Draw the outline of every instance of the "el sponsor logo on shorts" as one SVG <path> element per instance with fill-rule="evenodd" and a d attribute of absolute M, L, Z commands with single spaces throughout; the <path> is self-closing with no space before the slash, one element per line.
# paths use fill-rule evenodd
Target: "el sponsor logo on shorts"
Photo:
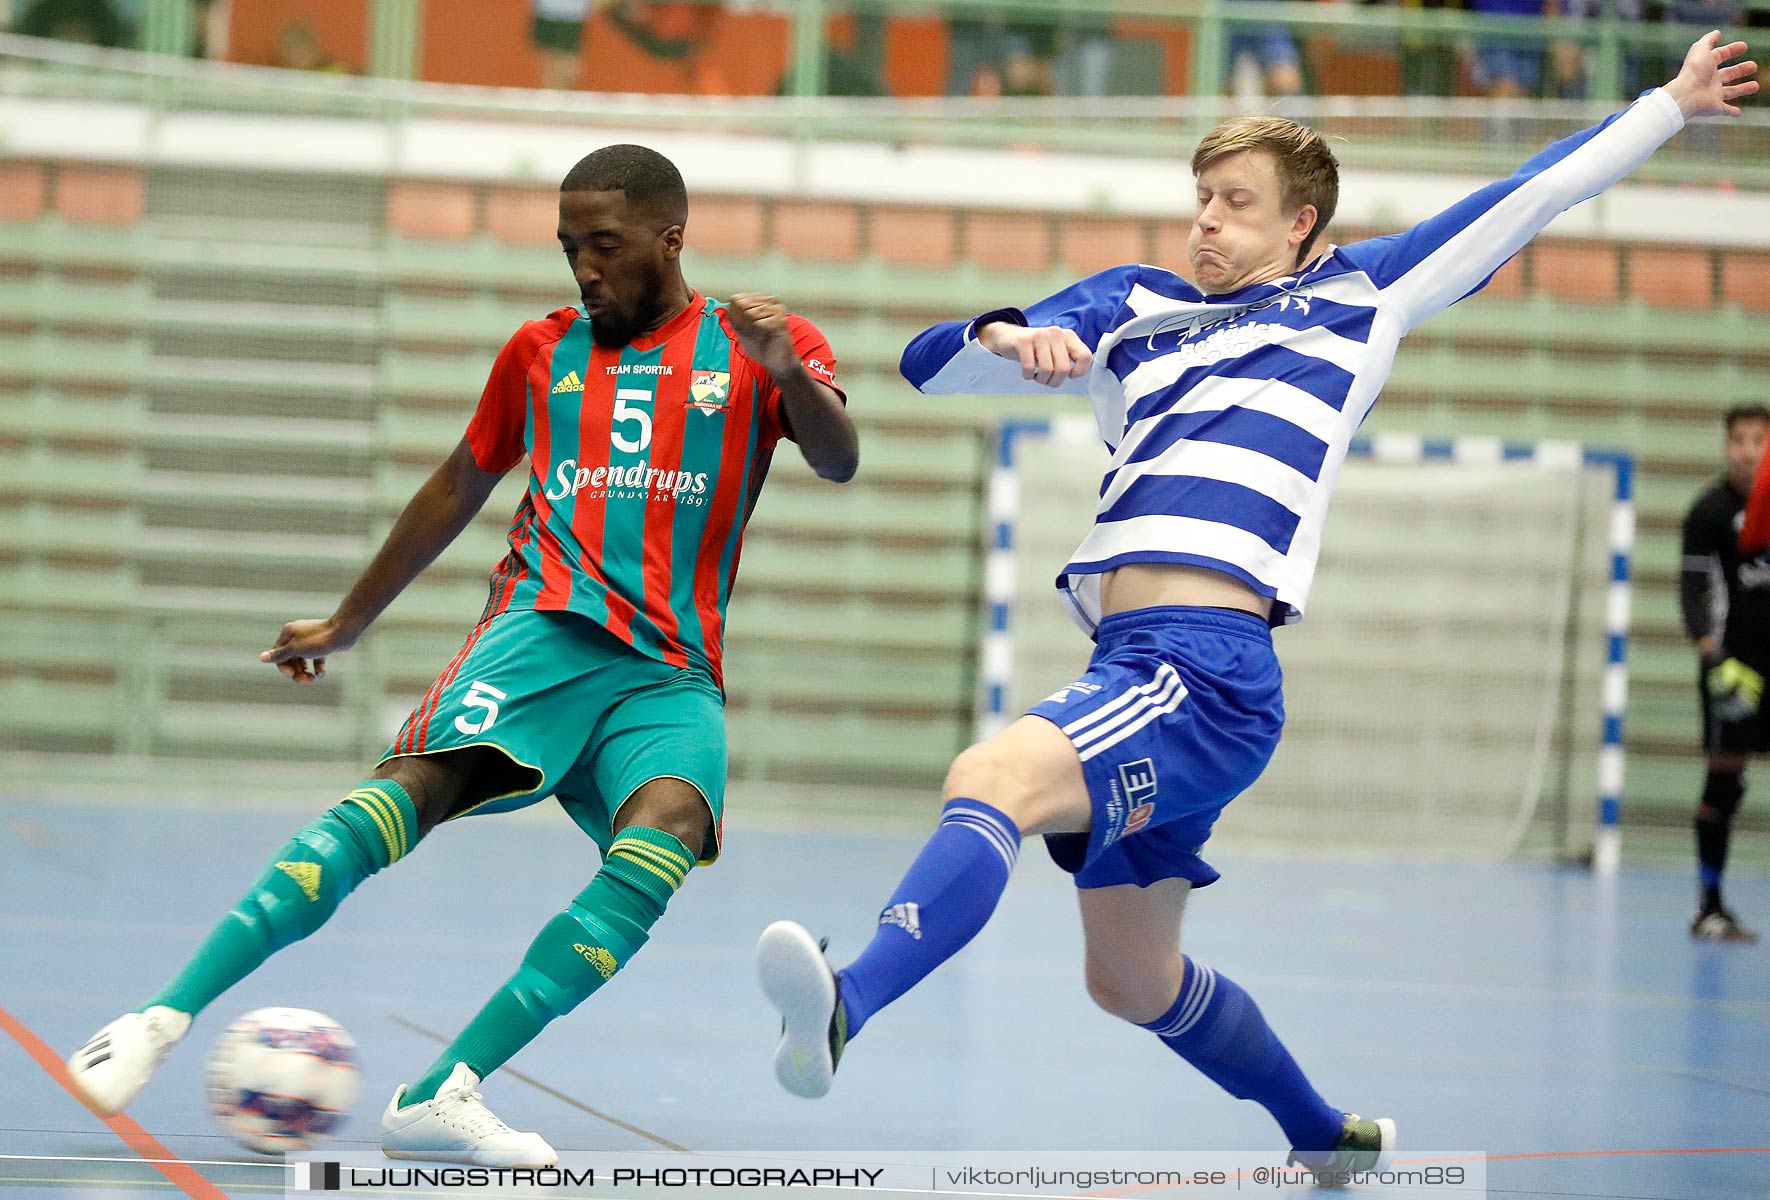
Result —
<path fill-rule="evenodd" d="M 1123 787 L 1126 803 L 1134 806 L 1140 806 L 1154 798 L 1157 792 L 1157 783 L 1153 760 L 1147 757 L 1119 766 L 1118 777 Z"/>
<path fill-rule="evenodd" d="M 1111 783 L 1111 794 L 1107 803 L 1108 830 L 1103 845 L 1109 845 L 1123 837 L 1136 833 L 1147 827 L 1153 815 L 1154 803 L 1158 788 L 1153 760 L 1147 757 L 1118 766 L 1117 780 Z"/>

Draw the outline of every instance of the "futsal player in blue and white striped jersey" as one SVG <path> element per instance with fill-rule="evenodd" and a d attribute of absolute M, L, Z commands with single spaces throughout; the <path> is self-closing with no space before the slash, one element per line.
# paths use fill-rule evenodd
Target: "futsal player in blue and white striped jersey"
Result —
<path fill-rule="evenodd" d="M 1401 339 L 1422 321 L 1472 293 L 1559 213 L 1621 180 L 1694 116 L 1739 114 L 1732 102 L 1758 90 L 1745 45 L 1711 33 L 1692 46 L 1677 77 L 1598 126 L 1551 145 L 1515 172 L 1405 232 L 1337 248 L 1324 239 L 1338 193 L 1338 166 L 1320 134 L 1280 117 L 1231 119 L 1204 138 L 1192 159 L 1199 205 L 1187 248 L 1194 281 L 1148 265 L 1108 269 L 1031 306 L 933 326 L 905 349 L 902 373 L 926 393 L 1006 393 L 1054 387 L 1089 396 L 1110 458 L 1093 527 L 1059 577 L 1059 593 L 1097 643 L 1088 671 L 997 735 L 959 755 L 947 777 L 942 821 L 884 909 L 869 947 L 837 974 L 803 927 L 778 921 L 759 942 L 760 981 L 786 1019 L 775 1071 L 785 1088 L 806 1097 L 825 1093 L 844 1047 L 874 1016 L 972 938 L 995 908 L 1025 836 L 1040 835 L 1079 888 L 1089 994 L 1108 1012 L 1142 1026 L 1232 1095 L 1261 1103 L 1279 1123 L 1299 1163 L 1328 1183 L 1347 1170 L 1370 1170 L 1395 1143 L 1395 1123 L 1349 1115 L 1320 1097 L 1242 987 L 1179 951 L 1180 916 L 1188 890 L 1219 878 L 1198 855 L 1220 810 L 1259 776 L 1277 745 L 1284 711 L 1269 627 L 1297 622 L 1305 611 L 1329 499 L 1354 433 L 1380 392 Z"/>

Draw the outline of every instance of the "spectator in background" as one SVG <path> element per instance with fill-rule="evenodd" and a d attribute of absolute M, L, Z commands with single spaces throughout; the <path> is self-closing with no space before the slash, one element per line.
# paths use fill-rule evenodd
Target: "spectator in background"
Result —
<path fill-rule="evenodd" d="M 1702 30 L 1739 28 L 1745 21 L 1744 5 L 1738 0 L 1664 0 L 1663 20 L 1667 25 L 1701 26 Z M 1703 123 L 1690 126 L 1684 137 L 1684 148 L 1718 159 L 1725 158 L 1721 126 L 1713 123 Z M 1677 62 L 1681 67 L 1682 57 L 1669 51 L 1672 41 L 1682 35 L 1668 32 L 1667 41 L 1668 51 L 1659 62 Z M 1736 186 L 1724 175 L 1719 182 L 1721 189 L 1731 191 Z"/>
<path fill-rule="evenodd" d="M 1458 66 L 1457 54 L 1449 39 L 1444 34 L 1424 33 L 1404 33 L 1401 38 L 1400 71 L 1403 94 L 1411 96 L 1452 96 L 1456 90 Z M 1462 9 L 1462 0 L 1399 0 L 1398 7 L 1416 9 Z"/>
<path fill-rule="evenodd" d="M 1047 96 L 1055 94 L 1056 29 L 1048 22 L 1009 21 L 999 17 L 954 19 L 949 22 L 949 95 L 997 96 Z"/>
<path fill-rule="evenodd" d="M 1703 30 L 1738 28 L 1745 23 L 1744 4 L 1739 0 L 1664 0 L 1663 19 L 1666 24 L 1701 26 Z M 1671 53 L 1671 43 L 1678 35 L 1668 35 L 1666 61 L 1674 61 L 1681 65 L 1683 55 Z"/>
<path fill-rule="evenodd" d="M 531 40 L 541 60 L 540 87 L 552 90 L 570 90 L 579 87 L 583 27 L 591 14 L 595 0 L 534 0 L 530 32 Z"/>
<path fill-rule="evenodd" d="M 887 17 L 883 11 L 861 9 L 851 13 L 852 38 L 845 42 L 832 41 L 829 48 L 827 69 L 829 77 L 827 94 L 839 96 L 883 96 L 890 93 L 884 73 L 887 41 Z"/>
<path fill-rule="evenodd" d="M 306 21 L 297 19 L 285 26 L 278 36 L 271 65 L 286 69 L 340 73 L 352 73 L 350 68 L 327 53 L 310 24 Z"/>
<path fill-rule="evenodd" d="M 1473 85 L 1485 95 L 1496 98 L 1534 97 L 1541 93 L 1543 59 L 1542 46 L 1537 42 L 1521 39 L 1477 38 L 1469 73 Z M 1468 11 L 1478 14 L 1508 17 L 1541 17 L 1544 12 L 1543 0 L 1467 0 Z"/>
<path fill-rule="evenodd" d="M 999 96 L 1078 96 L 1101 97 L 1114 93 L 1114 34 L 1111 16 L 1084 13 L 1047 21 L 1009 20 L 1001 18 L 956 18 L 949 20 L 949 69 L 947 91 L 950 95 Z"/>
<path fill-rule="evenodd" d="M 1588 41 L 1563 38 L 1550 46 L 1548 95 L 1561 99 L 1582 99 L 1591 95 L 1591 54 Z M 1620 20 L 1635 23 L 1643 19 L 1642 0 L 1559 0 L 1559 13 L 1570 26 L 1577 28 L 1598 20 L 1607 11 Z M 1618 88 L 1625 97 L 1643 90 L 1640 54 L 1636 48 L 1626 45 L 1621 51 L 1621 75 Z"/>
<path fill-rule="evenodd" d="M 992 21 L 955 18 L 947 22 L 948 44 L 948 76 L 946 90 L 948 95 L 963 96 L 976 94 L 979 77 L 986 67 L 993 65 L 999 53 L 1000 27 Z"/>
<path fill-rule="evenodd" d="M 1010 23 L 1004 33 L 1002 58 L 1000 64 L 1000 95 L 1023 97 L 1050 96 L 1056 94 L 1055 67 L 1057 52 L 1057 30 L 1050 24 Z"/>
<path fill-rule="evenodd" d="M 876 97 L 890 94 L 884 73 L 888 18 L 883 11 L 862 9 L 857 12 L 845 5 L 837 5 L 826 25 L 826 50 L 823 77 L 818 85 L 818 94 L 841 97 Z M 792 92 L 794 69 L 790 64 L 776 89 L 778 95 Z"/>
<path fill-rule="evenodd" d="M 32 0 L 23 10 L 11 32 L 23 35 L 48 38 L 112 48 L 126 48 L 137 46 L 136 30 L 109 0 Z"/>
<path fill-rule="evenodd" d="M 609 26 L 656 60 L 680 63 L 693 68 L 694 89 L 711 94 L 727 90 L 715 72 L 704 71 L 700 57 L 722 12 L 720 5 L 651 3 L 640 0 L 533 0 L 531 39 L 542 59 L 542 87 L 565 90 L 580 87 L 581 46 L 585 26 L 598 10 L 607 8 Z"/>
<path fill-rule="evenodd" d="M 1259 70 L 1264 95 L 1275 98 L 1299 95 L 1303 90 L 1300 54 L 1295 40 L 1286 26 L 1274 23 L 1256 25 L 1240 24 L 1228 26 L 1224 67 L 1227 81 L 1232 83 L 1240 62 L 1251 58 Z"/>
<path fill-rule="evenodd" d="M 1057 33 L 1058 48 L 1055 65 L 1057 94 L 1074 96 L 1103 97 L 1113 93 L 1114 36 L 1110 17 L 1081 15 L 1069 19 Z"/>
<path fill-rule="evenodd" d="M 1586 43 L 1570 37 L 1556 40 L 1549 46 L 1548 57 L 1549 79 L 1546 95 L 1558 99 L 1582 99 L 1588 95 L 1588 69 Z M 1560 0 L 1560 14 L 1574 31 L 1600 16 L 1605 0 Z"/>

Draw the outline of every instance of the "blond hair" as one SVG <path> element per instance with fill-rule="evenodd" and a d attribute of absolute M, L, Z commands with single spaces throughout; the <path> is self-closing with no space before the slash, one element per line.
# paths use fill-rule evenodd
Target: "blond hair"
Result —
<path fill-rule="evenodd" d="M 1243 116 L 1222 121 L 1201 140 L 1190 162 L 1195 177 L 1223 158 L 1243 151 L 1264 150 L 1274 157 L 1282 190 L 1282 204 L 1288 208 L 1312 205 L 1318 210 L 1315 224 L 1298 249 L 1296 265 L 1300 265 L 1335 213 L 1338 195 L 1338 163 L 1321 134 L 1292 120 L 1273 116 Z"/>

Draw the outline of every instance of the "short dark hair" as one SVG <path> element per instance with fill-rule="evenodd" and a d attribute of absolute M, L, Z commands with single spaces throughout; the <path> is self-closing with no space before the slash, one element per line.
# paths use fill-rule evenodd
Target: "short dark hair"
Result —
<path fill-rule="evenodd" d="M 560 191 L 623 191 L 628 205 L 652 214 L 668 224 L 685 225 L 687 217 L 687 193 L 681 174 L 669 159 L 648 147 L 632 144 L 617 144 L 598 149 L 578 161 L 562 181 Z"/>
<path fill-rule="evenodd" d="M 1745 404 L 1729 408 L 1724 415 L 1724 426 L 1727 433 L 1732 433 L 1736 424 L 1743 420 L 1759 420 L 1770 421 L 1770 408 L 1762 404 Z"/>

